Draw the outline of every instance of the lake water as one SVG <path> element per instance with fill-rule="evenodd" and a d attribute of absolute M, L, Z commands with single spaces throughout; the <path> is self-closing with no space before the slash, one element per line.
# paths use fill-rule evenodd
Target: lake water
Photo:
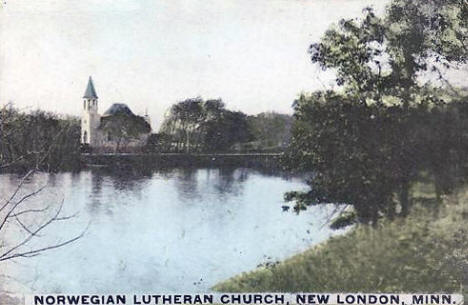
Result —
<path fill-rule="evenodd" d="M 54 207 L 64 199 L 64 214 L 79 213 L 77 217 L 56 223 L 40 235 L 30 247 L 38 247 L 65 240 L 75 236 L 88 226 L 85 236 L 74 243 L 32 258 L 22 258 L 0 263 L 1 282 L 4 290 L 22 293 L 112 293 L 207 292 L 215 284 L 237 274 L 254 269 L 260 264 L 281 260 L 328 238 L 331 233 L 324 223 L 329 211 L 323 208 L 315 207 L 299 215 L 282 211 L 283 193 L 293 190 L 305 190 L 306 186 L 301 178 L 290 178 L 275 174 L 266 174 L 247 168 L 206 169 L 176 169 L 126 175 L 112 174 L 99 170 L 90 170 L 77 173 L 39 174 L 28 182 L 22 192 L 32 191 L 47 183 L 47 188 L 26 203 L 32 206 L 46 203 Z M 5 199 L 19 182 L 15 175 L 0 175 L 0 198 Z M 0 236 L 11 244 L 21 238 L 19 226 L 11 226 L 9 236 Z M 24 220 L 37 222 L 41 219 L 30 218 Z"/>

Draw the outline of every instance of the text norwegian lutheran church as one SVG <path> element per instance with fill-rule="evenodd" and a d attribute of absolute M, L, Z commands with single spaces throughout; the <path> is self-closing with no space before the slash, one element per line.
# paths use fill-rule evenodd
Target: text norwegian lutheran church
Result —
<path fill-rule="evenodd" d="M 107 295 L 36 295 L 31 298 L 26 298 L 26 304 L 43 305 L 87 305 L 91 304 L 106 305 L 116 304 L 120 305 L 131 304 L 139 305 L 148 304 L 221 304 L 283 304 L 287 305 L 298 304 L 383 304 L 399 304 L 403 305 L 418 304 L 463 304 L 463 299 L 462 295 L 456 294 L 320 294 L 310 293 L 300 294 L 258 293 L 244 294 L 181 294 L 127 295 L 123 294 Z"/>

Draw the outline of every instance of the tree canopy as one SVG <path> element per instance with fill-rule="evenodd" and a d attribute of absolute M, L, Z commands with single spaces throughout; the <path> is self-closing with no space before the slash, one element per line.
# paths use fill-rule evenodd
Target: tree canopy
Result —
<path fill-rule="evenodd" d="M 423 1 L 395 0 L 390 3 L 384 17 L 377 16 L 371 8 L 364 9 L 362 18 L 343 20 L 328 30 L 319 42 L 311 45 L 309 49 L 312 62 L 318 64 L 322 69 L 335 71 L 338 90 L 321 91 L 302 96 L 294 102 L 295 118 L 292 141 L 288 155 L 289 162 L 293 167 L 314 172 L 313 177 L 309 180 L 310 190 L 306 192 L 293 192 L 286 194 L 286 199 L 295 202 L 295 210 L 300 211 L 313 204 L 333 203 L 344 207 L 337 210 L 342 213 L 333 226 L 338 227 L 358 221 L 364 223 L 375 223 L 380 216 L 406 215 L 411 207 L 410 186 L 426 169 L 440 182 L 446 173 L 461 163 L 466 135 L 464 131 L 452 132 L 465 125 L 468 118 L 465 112 L 466 97 L 462 95 L 450 96 L 443 75 L 444 69 L 453 68 L 466 63 L 467 57 L 467 1 Z M 443 154 L 452 156 L 449 163 L 442 160 Z M 427 79 L 434 79 L 434 74 L 439 81 L 437 85 Z M 441 192 L 443 188 L 440 183 L 435 187 Z M 433 166 L 441 161 L 440 166 Z"/>
<path fill-rule="evenodd" d="M 288 146 L 291 135 L 292 116 L 290 115 L 273 112 L 265 112 L 255 115 L 249 116 L 248 121 L 249 127 L 254 137 L 255 145 L 260 150 L 276 150 L 280 149 L 282 150 Z"/>
<path fill-rule="evenodd" d="M 76 169 L 79 167 L 79 161 L 80 145 L 79 141 L 80 135 L 80 130 L 79 119 L 75 117 L 60 117 L 55 114 L 38 110 L 27 113 L 21 112 L 9 103 L 0 109 L 0 170 L 27 170 L 34 167 L 38 164 L 44 170 L 54 171 Z M 42 162 L 37 161 L 44 158 Z"/>
<path fill-rule="evenodd" d="M 111 140 L 116 142 L 116 150 L 119 151 L 119 149 L 130 141 L 138 139 L 141 135 L 151 133 L 151 126 L 147 123 L 143 117 L 134 115 L 133 113 L 122 112 L 111 115 L 105 116 L 101 118 L 101 122 L 99 128 L 104 131 L 107 137 L 107 140 Z"/>
<path fill-rule="evenodd" d="M 225 105 L 221 99 L 216 99 L 204 100 L 198 97 L 184 100 L 172 106 L 161 127 L 160 132 L 171 136 L 177 151 L 193 152 L 196 151 L 224 151 L 230 149 L 234 144 L 250 140 L 251 135 L 247 125 L 247 115 L 241 112 L 232 111 L 225 109 Z"/>

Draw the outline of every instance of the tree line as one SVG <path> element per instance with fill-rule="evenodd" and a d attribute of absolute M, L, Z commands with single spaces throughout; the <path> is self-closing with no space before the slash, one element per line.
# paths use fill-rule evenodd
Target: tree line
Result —
<path fill-rule="evenodd" d="M 49 171 L 70 170 L 79 169 L 80 145 L 80 122 L 78 118 L 72 116 L 62 117 L 54 113 L 38 110 L 27 113 L 21 111 L 9 104 L 0 109 L 0 170 L 22 170 L 27 171 L 33 168 Z"/>
<path fill-rule="evenodd" d="M 142 148 L 144 152 L 151 153 L 177 152 L 182 153 L 205 152 L 273 151 L 283 151 L 289 142 L 292 116 L 273 112 L 254 115 L 247 115 L 242 112 L 227 110 L 221 99 L 204 101 L 200 98 L 193 98 L 174 104 L 170 109 L 158 133 L 151 134 Z M 7 104 L 0 109 L 0 170 L 21 170 L 26 171 L 33 167 L 47 171 L 74 170 L 80 169 L 80 152 L 91 152 L 92 148 L 80 144 L 80 118 L 72 116 L 64 116 L 41 110 L 26 112 L 20 110 L 11 104 Z M 142 117 L 119 115 L 114 115 L 103 118 L 100 128 L 105 131 L 109 139 L 117 142 L 117 153 L 128 142 L 150 132 L 149 126 Z"/>
<path fill-rule="evenodd" d="M 204 100 L 198 97 L 184 100 L 173 105 L 166 115 L 159 132 L 151 136 L 148 142 L 147 150 L 155 152 L 183 152 L 187 153 L 200 152 L 255 151 L 282 151 L 289 143 L 292 118 L 290 115 L 276 113 L 272 112 L 255 115 L 248 115 L 240 111 L 227 110 L 224 103 L 221 99 L 212 99 Z"/>

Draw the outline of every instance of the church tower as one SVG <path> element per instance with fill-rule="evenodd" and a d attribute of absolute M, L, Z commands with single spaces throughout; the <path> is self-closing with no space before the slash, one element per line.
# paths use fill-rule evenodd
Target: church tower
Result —
<path fill-rule="evenodd" d="M 81 120 L 81 144 L 88 144 L 91 146 L 96 146 L 99 140 L 98 133 L 98 129 L 100 122 L 100 116 L 98 113 L 98 99 L 91 76 L 90 75 L 88 82 L 86 90 L 83 97 L 83 112 Z"/>

